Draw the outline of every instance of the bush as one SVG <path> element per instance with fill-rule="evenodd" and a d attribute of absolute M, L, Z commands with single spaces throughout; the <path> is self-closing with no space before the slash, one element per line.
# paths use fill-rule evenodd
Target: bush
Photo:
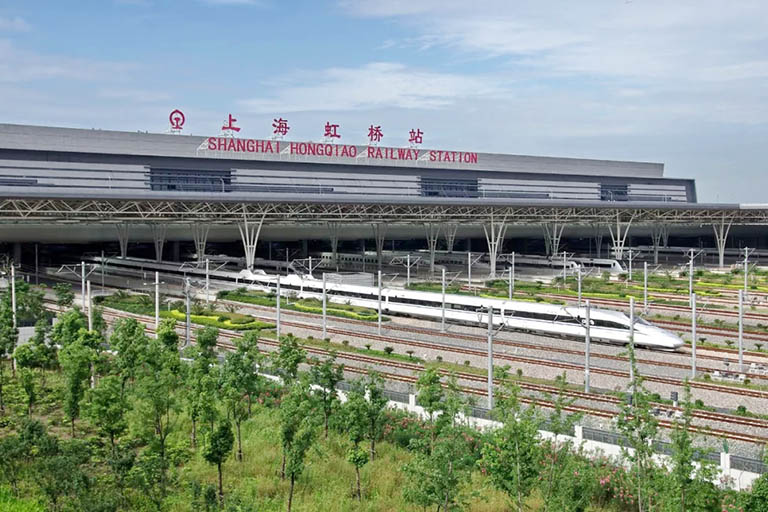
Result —
<path fill-rule="evenodd" d="M 365 344 L 366 350 L 371 350 L 371 346 L 373 346 L 369 343 L 367 343 Z"/>
<path fill-rule="evenodd" d="M 736 414 L 742 416 L 746 416 L 748 412 L 747 408 L 743 405 L 739 405 L 736 410 Z"/>
<path fill-rule="evenodd" d="M 443 357 L 439 355 L 435 357 L 438 362 L 442 362 L 443 361 Z"/>
<path fill-rule="evenodd" d="M 409 358 L 413 359 L 412 358 L 414 353 L 414 350 L 407 350 L 406 353 L 408 354 Z"/>
<path fill-rule="evenodd" d="M 466 366 L 470 366 L 470 362 L 469 360 L 465 360 L 463 364 Z"/>
<path fill-rule="evenodd" d="M 350 341 L 346 339 L 342 341 L 342 344 L 345 346 L 349 346 Z M 328 338 L 325 340 L 330 341 L 330 339 Z"/>
<path fill-rule="evenodd" d="M 694 406 L 697 408 L 704 408 L 704 402 L 700 399 L 696 399 L 694 403 Z"/>
<path fill-rule="evenodd" d="M 394 352 L 394 348 L 390 346 L 386 346 L 384 349 L 384 352 L 389 355 L 393 353 Z"/>

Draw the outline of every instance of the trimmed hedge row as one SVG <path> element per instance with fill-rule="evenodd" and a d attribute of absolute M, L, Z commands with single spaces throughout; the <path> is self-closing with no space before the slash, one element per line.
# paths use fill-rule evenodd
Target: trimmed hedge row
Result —
<path fill-rule="evenodd" d="M 190 315 L 191 322 L 198 324 L 232 330 L 272 329 L 276 326 L 273 324 L 254 320 L 247 323 L 235 323 L 228 319 L 224 321 L 220 320 L 221 317 L 216 316 Z M 172 318 L 182 321 L 186 321 L 186 317 L 185 313 L 177 310 L 161 311 L 161 317 Z"/>

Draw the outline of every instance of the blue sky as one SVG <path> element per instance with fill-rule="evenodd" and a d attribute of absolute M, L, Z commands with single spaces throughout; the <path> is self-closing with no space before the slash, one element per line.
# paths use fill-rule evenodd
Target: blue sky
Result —
<path fill-rule="evenodd" d="M 267 138 L 274 116 L 288 118 L 292 140 L 319 140 L 326 120 L 341 125 L 342 142 L 363 144 L 369 124 L 382 125 L 385 145 L 404 146 L 411 127 L 424 130 L 424 147 L 496 152 L 665 162 L 668 176 L 696 178 L 701 202 L 768 202 L 765 179 L 768 132 L 768 2 L 761 1 L 679 0 L 583 0 L 579 2 L 504 0 L 375 0 L 296 1 L 256 0 L 165 0 L 0 1 L 0 121 L 5 122 L 163 132 L 170 110 L 179 107 L 187 114 L 186 133 L 215 134 L 230 111 L 239 121 L 243 136 Z"/>

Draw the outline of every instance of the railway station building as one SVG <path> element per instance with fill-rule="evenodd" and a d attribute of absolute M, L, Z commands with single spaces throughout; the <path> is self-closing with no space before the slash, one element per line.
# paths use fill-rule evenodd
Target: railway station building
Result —
<path fill-rule="evenodd" d="M 392 244 L 477 251 L 496 255 L 509 250 L 554 254 L 563 249 L 589 251 L 610 249 L 621 259 L 623 248 L 640 242 L 657 247 L 678 236 L 720 250 L 721 261 L 727 247 L 764 247 L 768 211 L 758 205 L 712 205 L 697 203 L 695 179 L 665 178 L 663 163 L 636 162 L 481 153 L 465 151 L 349 145 L 335 143 L 245 139 L 224 135 L 212 137 L 0 124 L 0 242 L 9 244 L 16 260 L 31 251 L 31 244 L 83 244 L 91 250 L 101 247 L 126 256 L 130 247 L 154 251 L 156 258 L 178 259 L 181 245 L 203 254 L 208 243 L 236 243 L 250 266 L 258 253 L 272 256 L 272 250 L 291 243 L 304 253 L 311 249 L 338 250 L 339 243 L 381 251 Z"/>

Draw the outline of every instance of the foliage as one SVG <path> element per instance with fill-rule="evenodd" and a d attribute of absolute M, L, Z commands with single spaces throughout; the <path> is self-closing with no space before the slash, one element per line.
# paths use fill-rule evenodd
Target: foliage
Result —
<path fill-rule="evenodd" d="M 336 390 L 336 385 L 343 380 L 344 367 L 340 364 L 336 364 L 337 355 L 335 351 L 331 351 L 329 357 L 321 361 L 313 359 L 310 371 L 310 376 L 313 384 L 319 386 L 313 391 L 319 401 L 323 412 L 324 422 L 324 437 L 328 438 L 328 431 L 329 419 L 333 410 L 338 402 L 338 394 Z"/>
<path fill-rule="evenodd" d="M 272 363 L 275 370 L 276 374 L 280 376 L 285 384 L 289 385 L 297 378 L 299 365 L 306 360 L 306 353 L 301 347 L 298 338 L 290 334 L 280 337 L 278 351 L 272 354 Z"/>
<path fill-rule="evenodd" d="M 71 283 L 63 283 L 58 283 L 53 286 L 53 290 L 56 297 L 56 301 L 57 305 L 63 308 L 69 308 L 73 305 L 75 296 Z"/>
<path fill-rule="evenodd" d="M 229 455 L 232 449 L 234 439 L 230 424 L 227 422 L 223 422 L 211 433 L 207 444 L 203 452 L 203 456 L 206 461 L 217 466 L 219 478 L 219 501 L 223 504 L 224 495 L 223 492 L 222 465 Z"/>

